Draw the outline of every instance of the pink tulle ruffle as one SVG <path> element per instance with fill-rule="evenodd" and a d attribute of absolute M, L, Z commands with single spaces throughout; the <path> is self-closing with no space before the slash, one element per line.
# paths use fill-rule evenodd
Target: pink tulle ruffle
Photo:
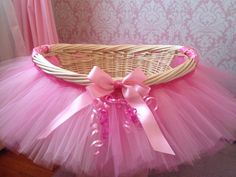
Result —
<path fill-rule="evenodd" d="M 101 100 L 104 107 L 98 107 L 94 104 L 87 107 L 74 115 L 46 138 L 42 139 L 37 138 L 43 129 L 67 106 L 77 97 L 85 91 L 84 87 L 74 84 L 68 83 L 45 74 L 34 66 L 30 57 L 23 57 L 16 60 L 6 62 L 0 66 L 0 138 L 6 146 L 28 155 L 34 162 L 48 166 L 55 164 L 60 165 L 68 170 L 78 174 L 84 173 L 93 176 L 101 176 L 105 177 L 131 175 L 143 170 L 152 169 L 159 171 L 176 169 L 180 163 L 190 163 L 201 156 L 217 150 L 226 143 L 225 139 L 230 140 L 234 139 L 236 124 L 236 101 L 234 97 L 235 78 L 208 67 L 199 64 L 195 71 L 181 78 L 166 84 L 152 86 L 150 96 L 155 98 L 158 109 L 153 112 L 157 122 L 176 155 L 164 154 L 153 150 L 143 130 L 135 116 L 130 116 L 133 110 L 126 103 L 122 105 L 118 102 L 111 102 L 105 98 Z"/>

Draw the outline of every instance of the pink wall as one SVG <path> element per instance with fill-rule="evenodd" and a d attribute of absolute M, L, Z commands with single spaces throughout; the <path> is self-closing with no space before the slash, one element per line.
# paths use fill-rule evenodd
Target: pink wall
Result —
<path fill-rule="evenodd" d="M 217 0 L 185 0 L 181 1 L 175 0 L 53 0 L 53 5 L 58 33 L 61 42 L 74 43 L 101 43 L 112 44 L 116 43 L 153 44 L 174 44 L 189 45 L 197 48 L 200 52 L 204 61 L 212 63 L 222 69 L 236 72 L 236 0 L 227 0 L 223 1 Z"/>

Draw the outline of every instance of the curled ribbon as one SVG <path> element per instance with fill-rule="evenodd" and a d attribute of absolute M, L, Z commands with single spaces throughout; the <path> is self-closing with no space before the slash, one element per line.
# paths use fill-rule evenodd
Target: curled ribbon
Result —
<path fill-rule="evenodd" d="M 174 151 L 172 149 L 168 143 L 156 121 L 151 111 L 147 105 L 143 98 L 149 94 L 150 87 L 143 85 L 143 81 L 147 78 L 141 70 L 142 69 L 137 68 L 129 74 L 121 81 L 113 81 L 112 77 L 96 66 L 90 71 L 88 76 L 89 80 L 93 83 L 86 87 L 86 91 L 74 100 L 71 105 L 65 108 L 46 128 L 39 137 L 40 139 L 46 137 L 50 134 L 58 127 L 73 116 L 77 112 L 89 105 L 97 98 L 105 96 L 110 94 L 117 88 L 121 88 L 123 96 L 126 100 L 132 107 L 136 108 L 138 117 L 140 122 L 153 149 L 160 152 L 175 155 Z"/>

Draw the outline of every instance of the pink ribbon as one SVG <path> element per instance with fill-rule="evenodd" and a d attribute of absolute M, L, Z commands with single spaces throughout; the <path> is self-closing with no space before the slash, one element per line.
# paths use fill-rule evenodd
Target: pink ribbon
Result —
<path fill-rule="evenodd" d="M 49 125 L 43 132 L 39 137 L 40 139 L 46 137 L 54 131 L 58 127 L 73 116 L 77 112 L 89 105 L 96 99 L 112 93 L 117 88 L 121 88 L 123 96 L 126 100 L 132 107 L 136 108 L 138 117 L 142 126 L 151 145 L 154 150 L 165 153 L 175 155 L 174 151 L 172 149 L 168 143 L 156 121 L 151 111 L 143 99 L 143 97 L 147 96 L 151 88 L 142 84 L 146 77 L 143 72 L 138 68 L 126 76 L 123 80 L 119 81 L 113 81 L 112 77 L 96 66 L 90 71 L 88 78 L 92 83 L 88 86 L 86 88 L 87 91 L 82 94 L 73 101 L 71 105 L 70 105 L 57 116 Z"/>
<path fill-rule="evenodd" d="M 184 54 L 187 55 L 187 56 L 192 58 L 198 62 L 199 60 L 199 56 L 196 51 L 196 50 L 190 47 L 185 47 L 185 46 L 181 48 L 180 47 L 179 51 Z"/>

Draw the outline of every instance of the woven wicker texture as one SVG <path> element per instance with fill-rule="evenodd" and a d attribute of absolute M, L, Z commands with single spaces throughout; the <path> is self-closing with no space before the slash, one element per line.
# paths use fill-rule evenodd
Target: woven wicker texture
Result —
<path fill-rule="evenodd" d="M 152 85 L 167 82 L 180 77 L 188 73 L 194 69 L 197 61 L 178 51 L 183 46 L 165 45 L 106 45 L 84 44 L 54 44 L 49 47 L 49 50 L 33 54 L 33 62 L 45 72 L 70 82 L 75 82 L 83 85 L 87 85 L 91 82 L 87 78 L 88 74 L 94 66 L 97 66 L 112 76 L 115 81 L 121 79 L 133 70 L 133 69 L 138 67 L 142 69 L 145 74 L 148 78 L 145 82 L 146 85 Z M 174 68 L 171 68 L 170 64 L 174 56 L 177 55 L 184 56 L 186 59 L 184 63 Z M 55 56 L 59 59 L 60 66 L 55 66 L 46 59 L 47 56 Z"/>

